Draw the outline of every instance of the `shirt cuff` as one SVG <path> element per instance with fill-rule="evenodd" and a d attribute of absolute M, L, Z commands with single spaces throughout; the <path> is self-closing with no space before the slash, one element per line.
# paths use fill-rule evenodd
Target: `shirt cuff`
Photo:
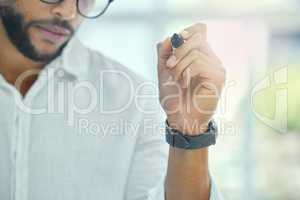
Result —
<path fill-rule="evenodd" d="M 161 179 L 157 187 L 151 189 L 148 194 L 147 200 L 165 200 L 165 177 L 162 179 Z M 209 200 L 223 200 L 223 198 L 221 194 L 218 190 L 216 185 L 214 181 L 210 176 L 211 183 L 210 192 L 210 196 Z"/>

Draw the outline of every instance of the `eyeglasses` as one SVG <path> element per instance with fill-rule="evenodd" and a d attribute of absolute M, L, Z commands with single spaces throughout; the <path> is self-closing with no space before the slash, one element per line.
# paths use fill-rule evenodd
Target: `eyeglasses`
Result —
<path fill-rule="evenodd" d="M 93 19 L 98 17 L 104 14 L 106 10 L 107 10 L 109 6 L 114 0 L 76 0 L 76 4 L 78 13 L 84 17 L 86 18 Z M 42 2 L 49 4 L 57 4 L 62 2 L 65 0 L 39 0 Z"/>

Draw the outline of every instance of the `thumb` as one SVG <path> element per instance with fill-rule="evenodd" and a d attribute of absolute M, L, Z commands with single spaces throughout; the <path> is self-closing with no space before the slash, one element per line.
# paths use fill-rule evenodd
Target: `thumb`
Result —
<path fill-rule="evenodd" d="M 172 53 L 172 49 L 171 40 L 169 36 L 168 38 L 167 38 L 163 41 L 157 44 L 157 48 L 158 60 L 159 58 L 158 62 L 161 64 L 163 63 L 161 62 L 166 62 L 169 57 L 170 57 Z"/>
<path fill-rule="evenodd" d="M 169 77 L 170 79 L 170 73 L 169 75 L 168 70 L 164 70 L 166 69 L 166 63 L 169 58 L 172 54 L 173 52 L 173 48 L 171 42 L 171 38 L 169 37 L 163 41 L 157 44 L 158 63 L 157 68 L 158 66 L 158 78 L 159 82 L 162 82 L 168 80 Z"/>

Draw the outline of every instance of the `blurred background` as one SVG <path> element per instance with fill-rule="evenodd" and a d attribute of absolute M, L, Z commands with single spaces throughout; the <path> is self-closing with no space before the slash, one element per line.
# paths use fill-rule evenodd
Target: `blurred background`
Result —
<path fill-rule="evenodd" d="M 219 109 L 216 115 L 221 131 L 217 146 L 211 148 L 211 169 L 213 176 L 225 198 L 235 200 L 300 200 L 300 194 L 300 89 L 300 37 L 300 2 L 296 0 L 263 0 L 257 1 L 243 0 L 183 0 L 141 0 L 137 1 L 127 0 L 115 0 L 105 15 L 97 20 L 86 21 L 79 31 L 79 36 L 85 44 L 120 62 L 126 66 L 150 80 L 156 81 L 156 44 L 164 38 L 197 22 L 208 23 L 208 38 L 213 48 L 224 64 L 228 72 L 227 83 Z"/>

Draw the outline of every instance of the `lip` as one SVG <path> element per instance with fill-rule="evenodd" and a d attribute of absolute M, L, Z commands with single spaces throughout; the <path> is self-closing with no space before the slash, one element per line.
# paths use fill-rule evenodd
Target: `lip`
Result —
<path fill-rule="evenodd" d="M 55 25 L 38 25 L 38 29 L 39 28 L 47 32 L 49 32 L 49 33 L 59 37 L 68 37 L 66 36 L 70 35 L 70 31 L 68 29 Z"/>

